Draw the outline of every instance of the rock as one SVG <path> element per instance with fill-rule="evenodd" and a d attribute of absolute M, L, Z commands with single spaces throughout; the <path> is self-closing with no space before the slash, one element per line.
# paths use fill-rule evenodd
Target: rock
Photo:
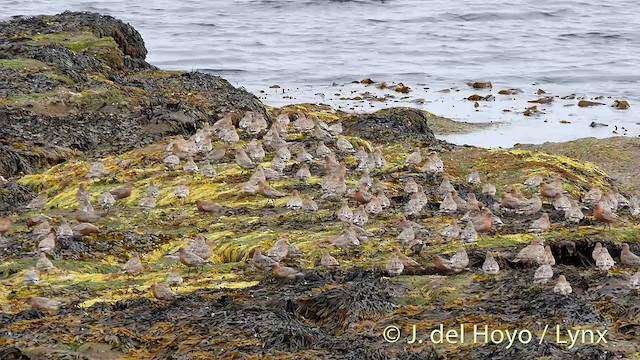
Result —
<path fill-rule="evenodd" d="M 4 59 L 0 66 L 0 173 L 10 176 L 21 173 L 30 173 L 56 164 L 81 153 L 92 156 L 120 153 L 149 144 L 167 135 L 190 134 L 204 121 L 216 121 L 218 116 L 230 112 L 254 111 L 263 115 L 270 122 L 262 104 L 254 95 L 234 87 L 228 81 L 216 76 L 195 72 L 163 72 L 145 61 L 147 50 L 139 33 L 132 27 L 112 17 L 89 12 L 66 12 L 58 15 L 17 18 L 0 24 L 0 51 Z"/>
<path fill-rule="evenodd" d="M 371 114 L 366 114 L 356 115 L 344 121 L 343 126 L 345 127 L 344 134 L 348 136 L 357 136 L 369 140 L 373 140 L 387 142 L 411 138 L 435 143 L 437 140 L 428 124 L 429 120 L 427 115 L 420 110 L 408 108 L 392 108 L 378 111 Z"/>
<path fill-rule="evenodd" d="M 616 107 L 615 108 L 624 110 L 629 108 L 630 106 L 630 104 L 625 100 L 615 100 L 613 104 L 612 103 L 612 107 Z"/>
<path fill-rule="evenodd" d="M 604 103 L 597 102 L 585 100 L 580 100 L 577 105 L 580 107 L 587 107 L 600 105 L 604 105 Z"/>

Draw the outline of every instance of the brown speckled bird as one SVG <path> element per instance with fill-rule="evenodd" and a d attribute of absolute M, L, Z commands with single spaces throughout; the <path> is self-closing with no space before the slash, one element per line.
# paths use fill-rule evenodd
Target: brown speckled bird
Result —
<path fill-rule="evenodd" d="M 394 254 L 389 261 L 385 264 L 385 268 L 387 272 L 390 276 L 396 276 L 401 275 L 404 270 L 404 265 L 403 263 L 397 254 Z"/>
<path fill-rule="evenodd" d="M 34 211 L 39 211 L 43 209 L 46 205 L 48 198 L 47 194 L 45 193 L 41 193 L 33 199 L 26 205 L 26 209 Z"/>
<path fill-rule="evenodd" d="M 609 251 L 606 247 L 602 247 L 600 251 L 596 256 L 596 267 L 600 270 L 605 271 L 611 269 L 616 263 L 613 259 L 609 253 Z"/>
<path fill-rule="evenodd" d="M 469 259 L 465 248 L 462 248 L 449 259 L 442 258 L 441 256 L 437 255 L 434 256 L 434 264 L 436 268 L 439 272 L 448 273 L 457 273 L 465 270 L 469 263 Z"/>
<path fill-rule="evenodd" d="M 30 305 L 32 309 L 45 310 L 51 312 L 57 312 L 61 306 L 62 302 L 57 300 L 41 297 L 33 296 L 25 298 L 25 302 Z"/>
<path fill-rule="evenodd" d="M 486 254 L 485 260 L 482 266 L 482 270 L 484 274 L 489 275 L 493 275 L 498 274 L 500 269 L 498 264 L 489 250 Z"/>
<path fill-rule="evenodd" d="M 304 278 L 305 274 L 294 268 L 289 267 L 280 265 L 279 263 L 276 263 L 271 266 L 273 276 L 278 279 L 287 280 L 293 281 L 297 279 Z"/>
<path fill-rule="evenodd" d="M 49 260 L 44 252 L 41 252 L 36 263 L 35 267 L 39 272 L 44 273 L 51 273 L 56 271 L 56 268 L 51 261 L 52 260 Z"/>
<path fill-rule="evenodd" d="M 184 280 L 180 274 L 175 270 L 172 270 L 168 275 L 165 281 L 166 285 L 170 287 L 176 287 L 180 285 L 184 282 Z"/>
<path fill-rule="evenodd" d="M 569 283 L 564 275 L 559 275 L 557 282 L 553 289 L 554 293 L 558 293 L 562 295 L 569 295 L 572 291 L 571 285 Z"/>
<path fill-rule="evenodd" d="M 72 228 L 73 234 L 76 236 L 84 236 L 89 235 L 93 233 L 100 233 L 101 231 L 99 228 L 94 225 L 90 223 L 80 223 Z"/>
<path fill-rule="evenodd" d="M 195 267 L 211 263 L 190 251 L 185 247 L 181 247 L 178 251 L 178 255 L 180 262 L 184 265 L 188 267 Z"/>
<path fill-rule="evenodd" d="M 23 278 L 23 284 L 27 286 L 34 285 L 38 283 L 39 281 L 39 277 L 36 271 L 36 267 L 31 267 L 24 273 Z"/>
<path fill-rule="evenodd" d="M 38 250 L 45 253 L 49 254 L 53 253 L 54 250 L 56 245 L 55 239 L 55 235 L 52 231 L 46 237 L 39 242 L 38 246 Z"/>
<path fill-rule="evenodd" d="M 597 202 L 594 207 L 594 216 L 595 220 L 602 223 L 606 226 L 610 226 L 613 223 L 621 222 L 622 220 L 618 215 L 614 213 L 609 207 L 605 205 L 601 202 Z"/>
<path fill-rule="evenodd" d="M 538 233 L 547 232 L 545 231 L 549 230 L 551 224 L 548 213 L 543 213 L 540 218 L 537 219 L 533 221 L 531 225 L 530 224 L 529 232 Z"/>
<path fill-rule="evenodd" d="M 408 155 L 404 162 L 405 167 L 406 166 L 418 166 L 422 161 L 421 149 L 419 147 L 415 147 L 413 152 Z"/>
<path fill-rule="evenodd" d="M 115 200 L 118 200 L 129 197 L 131 195 L 133 187 L 132 183 L 129 182 L 121 186 L 111 190 L 110 192 L 113 196 Z"/>
<path fill-rule="evenodd" d="M 6 234 L 11 228 L 12 226 L 12 222 L 10 218 L 8 217 L 0 217 L 0 235 Z"/>
<path fill-rule="evenodd" d="M 143 266 L 140 258 L 138 254 L 134 253 L 132 257 L 123 265 L 120 272 L 123 273 L 130 275 L 136 275 L 142 272 L 143 270 Z"/>
<path fill-rule="evenodd" d="M 272 246 L 272 247 L 265 252 L 265 255 L 271 258 L 277 262 L 282 261 L 287 256 L 289 249 L 289 235 L 285 232 Z"/>
<path fill-rule="evenodd" d="M 198 199 L 196 202 L 197 209 L 202 212 L 206 212 L 220 214 L 224 212 L 224 206 L 221 205 L 212 200 L 207 200 Z"/>
<path fill-rule="evenodd" d="M 263 182 L 259 182 L 258 185 L 257 193 L 269 199 L 273 199 L 286 196 L 285 194 L 275 189 L 268 185 L 267 185 Z"/>
<path fill-rule="evenodd" d="M 328 250 L 326 249 L 322 249 L 322 255 L 320 260 L 320 264 L 326 268 L 330 270 L 335 270 L 339 268 L 339 263 L 334 257 L 330 255 Z"/>
<path fill-rule="evenodd" d="M 152 284 L 151 286 L 151 290 L 154 297 L 155 298 L 159 300 L 165 301 L 169 301 L 175 299 L 177 295 L 166 285 L 162 283 L 157 283 L 159 284 Z"/>
<path fill-rule="evenodd" d="M 542 238 L 538 238 L 531 241 L 531 243 L 524 248 L 519 252 L 513 262 L 518 262 L 522 261 L 523 263 L 532 264 L 539 264 L 545 256 L 544 242 Z"/>
<path fill-rule="evenodd" d="M 629 244 L 625 243 L 622 246 L 622 251 L 620 257 L 620 261 L 621 265 L 627 266 L 630 267 L 640 267 L 640 256 L 637 255 L 630 251 Z"/>
<path fill-rule="evenodd" d="M 545 283 L 553 277 L 553 271 L 551 265 L 546 264 L 548 265 L 540 265 L 536 270 L 534 274 L 534 283 L 539 284 L 543 284 Z"/>
<path fill-rule="evenodd" d="M 636 290 L 640 290 L 640 270 L 630 277 L 629 282 L 629 287 Z"/>
<path fill-rule="evenodd" d="M 252 259 L 252 263 L 257 269 L 265 271 L 271 269 L 271 266 L 278 263 L 277 261 L 268 256 L 263 255 L 261 248 L 256 248 L 253 252 Z"/>

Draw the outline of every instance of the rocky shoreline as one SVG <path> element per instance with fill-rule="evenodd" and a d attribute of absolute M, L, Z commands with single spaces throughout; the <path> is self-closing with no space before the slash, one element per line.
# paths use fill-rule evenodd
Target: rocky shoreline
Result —
<path fill-rule="evenodd" d="M 619 265 L 623 242 L 640 255 L 638 221 L 632 205 L 621 206 L 618 214 L 625 222 L 603 227 L 593 207 L 584 205 L 585 217 L 576 224 L 565 223 L 565 215 L 548 198 L 541 206 L 552 224 L 541 234 L 555 257 L 554 274 L 564 274 L 574 289 L 568 297 L 553 291 L 553 284 L 533 284 L 534 269 L 513 261 L 520 249 L 539 236 L 528 231 L 540 213 L 528 214 L 502 210 L 499 199 L 513 186 L 532 199 L 540 188 L 523 185 L 530 177 L 560 178 L 566 195 L 581 202 L 591 188 L 617 189 L 628 199 L 638 190 L 636 153 L 640 141 L 631 138 L 583 139 L 565 144 L 525 145 L 496 150 L 454 145 L 438 139 L 438 135 L 482 129 L 486 125 L 457 122 L 412 108 L 392 108 L 365 115 L 343 112 L 321 104 L 300 104 L 274 108 L 263 105 L 257 97 L 216 76 L 194 72 L 163 71 L 146 62 L 144 40 L 133 27 L 107 15 L 68 12 L 57 15 L 13 19 L 0 25 L 0 174 L 8 180 L 0 183 L 0 217 L 10 224 L 0 238 L 0 358 L 77 358 L 100 359 L 130 358 L 319 359 L 444 359 L 448 358 L 537 359 L 640 359 L 640 309 L 637 290 L 628 286 L 635 270 L 617 266 L 604 272 L 597 269 L 591 255 L 596 243 L 604 245 Z M 338 217 L 339 199 L 325 199 L 331 174 L 322 158 L 309 161 L 310 177 L 303 182 L 295 176 L 301 167 L 296 149 L 315 149 L 318 138 L 338 147 L 336 137 L 367 154 L 380 151 L 386 162 L 369 173 L 389 199 L 389 209 L 372 215 L 364 227 L 369 235 L 354 249 L 332 249 L 331 244 L 345 229 Z M 43 245 L 31 222 L 41 213 L 56 227 L 67 221 L 74 227 L 84 200 L 78 195 L 81 184 L 87 185 L 84 199 L 98 207 L 106 193 L 130 183 L 134 191 L 100 212 L 93 222 L 100 231 L 58 238 L 55 249 L 48 254 L 57 270 L 41 276 L 35 286 L 24 282 Z M 259 138 L 266 143 L 267 130 L 284 119 L 294 128 L 283 139 L 292 150 L 279 175 L 265 184 L 286 196 L 269 196 L 264 190 L 246 191 L 255 166 L 242 167 L 237 150 L 256 138 L 243 122 L 265 120 Z M 471 194 L 502 218 L 503 226 L 494 226 L 471 243 L 445 240 L 440 232 L 465 211 L 443 212 L 439 188 L 448 181 L 464 198 Z M 405 340 L 413 327 L 427 334 L 437 328 L 458 329 L 461 325 L 471 334 L 474 325 L 531 332 L 533 341 L 506 346 L 503 342 L 412 343 Z M 409 216 L 418 225 L 421 248 L 402 249 L 412 260 L 401 276 L 390 277 L 385 265 L 395 255 L 405 207 L 412 197 L 404 189 L 410 177 L 422 186 L 428 199 L 416 216 Z M 210 164 L 215 176 L 185 172 L 189 156 L 179 157 L 175 170 L 167 159 L 167 149 L 176 154 L 177 145 L 204 133 L 227 118 L 239 140 L 225 143 L 212 136 L 211 150 L 195 155 L 199 168 Z M 305 279 L 289 282 L 254 267 L 256 248 L 268 249 L 286 234 L 303 255 L 281 262 L 301 270 Z M 204 268 L 191 270 L 169 255 L 201 233 L 215 244 Z M 584 342 L 572 347 L 544 333 L 546 325 L 572 329 L 607 330 L 607 343 Z M 172 301 L 155 300 L 149 286 L 163 281 L 171 270 L 185 278 Z M 462 247 L 468 254 L 468 270 L 446 275 L 434 260 L 457 252 Z M 443 160 L 444 171 L 429 173 L 407 162 L 414 148 Z M 342 181 L 351 189 L 364 177 L 352 152 L 337 156 L 348 172 Z M 24 300 L 35 295 L 60 301 L 55 311 L 30 307 Z M 480 272 L 488 250 L 495 253 L 502 272 L 493 277 Z M 120 270 L 137 252 L 145 269 L 129 277 Z M 293 211 L 289 202 L 294 190 L 318 209 Z M 321 264 L 322 250 L 328 248 L 341 265 L 332 271 Z M 395 326 L 404 334 L 400 341 L 387 341 L 382 333 Z M 265 170 L 276 167 L 274 151 L 266 150 Z M 203 210 L 198 201 L 210 201 L 223 210 Z M 173 195 L 181 184 L 191 191 L 183 198 Z M 29 206 L 41 194 L 48 195 L 42 207 Z M 489 182 L 499 190 L 495 196 L 482 191 Z M 347 200 L 355 210 L 361 202 L 355 194 Z M 301 119 L 315 120 L 306 131 Z M 483 182 L 468 181 L 474 171 Z M 88 178 L 98 162 L 103 168 Z M 155 196 L 148 196 L 152 185 L 157 186 Z M 153 205 L 140 205 L 152 197 Z M 221 148 L 222 156 L 210 155 Z"/>

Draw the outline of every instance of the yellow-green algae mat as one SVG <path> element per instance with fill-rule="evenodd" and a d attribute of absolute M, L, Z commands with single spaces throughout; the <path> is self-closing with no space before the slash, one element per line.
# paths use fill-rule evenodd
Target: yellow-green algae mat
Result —
<path fill-rule="evenodd" d="M 12 215 L 15 225 L 10 236 L 21 241 L 20 252 L 5 257 L 0 269 L 3 279 L 0 283 L 0 306 L 4 314 L 26 314 L 26 318 L 11 322 L 10 331 L 74 325 L 75 337 L 64 331 L 52 333 L 48 344 L 62 346 L 60 351 L 79 351 L 89 337 L 77 336 L 79 326 L 94 334 L 89 342 L 106 343 L 131 359 L 190 350 L 192 358 L 210 358 L 211 352 L 197 352 L 206 338 L 201 331 L 191 341 L 174 332 L 192 333 L 184 328 L 174 329 L 171 322 L 191 316 L 188 311 L 170 316 L 147 329 L 148 338 L 133 335 L 125 323 L 118 327 L 90 324 L 100 318 L 96 309 L 114 307 L 104 311 L 117 319 L 119 306 L 126 312 L 127 305 L 152 308 L 150 284 L 164 281 L 170 269 L 177 269 L 186 281 L 177 291 L 187 299 L 216 302 L 213 311 L 227 298 L 251 301 L 252 288 L 265 276 L 249 270 L 246 265 L 251 250 L 259 246 L 266 250 L 285 231 L 306 256 L 295 265 L 312 269 L 320 256 L 320 249 L 344 228 L 334 219 L 335 203 L 318 200 L 321 194 L 320 177 L 314 176 L 307 182 L 291 179 L 273 181 L 272 186 L 288 194 L 295 188 L 305 197 L 315 198 L 321 207 L 317 213 L 294 212 L 284 209 L 287 198 L 268 200 L 257 195 L 243 195 L 240 188 L 250 175 L 235 165 L 230 157 L 214 165 L 217 175 L 214 179 L 168 171 L 161 163 L 169 138 L 146 147 L 103 159 L 106 173 L 101 180 L 87 182 L 92 198 L 127 181 L 134 184 L 133 196 L 121 201 L 97 223 L 104 233 L 81 240 L 90 250 L 93 244 L 102 243 L 101 251 L 64 256 L 52 259 L 59 272 L 43 276 L 37 287 L 22 286 L 22 275 L 35 261 L 36 241 L 26 236 L 28 230 L 22 221 L 28 214 Z M 543 306 L 560 306 L 563 310 L 574 309 L 568 300 L 552 296 L 549 287 L 530 288 L 531 273 L 514 274 L 511 270 L 497 280 L 469 274 L 446 277 L 436 275 L 404 276 L 379 283 L 397 290 L 391 292 L 400 308 L 383 316 L 361 316 L 340 333 L 362 338 L 373 321 L 375 331 L 371 343 L 386 349 L 387 354 L 418 353 L 425 350 L 412 345 L 386 342 L 380 337 L 384 327 L 397 326 L 404 332 L 415 327 L 429 329 L 439 326 L 481 323 L 505 329 L 526 326 L 539 336 L 540 328 L 533 329 L 533 315 L 524 322 L 487 307 L 514 308 L 538 297 Z M 560 156 L 522 150 L 488 150 L 469 148 L 455 148 L 441 153 L 447 174 L 455 184 L 462 184 L 469 171 L 479 170 L 484 181 L 493 182 L 500 191 L 535 174 L 563 176 L 568 191 L 576 195 L 595 185 L 609 186 L 608 176 L 595 165 Z M 77 204 L 74 196 L 90 165 L 90 161 L 71 160 L 41 173 L 23 176 L 17 181 L 38 191 L 46 191 L 50 197 L 43 213 L 71 218 Z M 379 270 L 396 246 L 395 233 L 386 231 L 400 220 L 398 215 L 383 215 L 372 219 L 366 228 L 379 235 L 363 243 L 357 254 L 333 251 L 344 271 L 352 267 Z M 412 147 L 395 144 L 370 144 L 363 139 L 349 138 L 353 143 L 382 148 L 388 165 L 375 173 L 389 188 L 388 197 L 402 193 L 402 183 L 396 179 L 416 174 L 401 165 Z M 313 295 L 337 288 L 348 294 L 352 289 L 338 281 L 330 281 L 317 274 L 316 290 L 299 285 L 280 284 L 269 280 L 254 291 L 267 291 L 265 297 L 312 296 L 306 312 L 333 313 L 314 302 Z M 216 242 L 211 266 L 189 271 L 165 255 L 192 239 L 199 232 Z M 32 295 L 53 297 L 87 310 L 88 319 L 61 316 L 28 318 L 22 299 Z M 607 241 L 637 241 L 637 226 L 615 227 L 610 230 L 587 226 L 574 230 L 555 225 L 546 236 L 561 239 L 601 238 Z M 499 230 L 483 237 L 470 251 L 475 266 L 486 249 L 513 249 L 532 239 L 533 235 Z M 315 349 L 307 343 L 316 334 L 305 340 L 302 326 L 299 334 L 304 351 L 281 348 L 277 358 L 321 358 L 331 355 L 326 349 Z M 158 205 L 148 217 L 136 208 L 151 178 L 160 189 Z M 140 250 L 147 272 L 132 278 L 116 273 L 132 252 Z M 623 314 L 608 308 L 604 298 L 612 294 L 630 302 L 629 294 L 607 287 L 609 292 L 589 306 L 603 309 L 619 326 L 628 326 Z M 440 242 L 436 237 L 417 260 L 426 267 L 432 254 L 456 252 L 461 244 Z M 214 200 L 235 211 L 219 217 L 197 212 L 194 202 L 199 199 Z M 253 333 L 236 334 L 227 347 L 241 349 L 264 345 L 265 340 L 258 341 Z M 481 344 L 462 343 L 434 347 L 439 354 L 472 354 Z M 450 222 L 450 216 L 431 215 L 417 220 L 435 234 Z M 589 326 L 583 321 L 607 322 L 588 310 L 576 311 L 574 324 Z M 183 181 L 189 186 L 190 194 L 186 199 L 178 200 L 173 195 L 173 188 Z M 0 345 L 38 346 L 38 342 L 25 342 L 24 338 L 6 338 L 0 339 Z M 568 315 L 557 312 L 550 315 L 543 312 L 536 316 L 560 323 Z M 224 338 L 223 332 L 210 328 L 208 335 Z M 353 172 L 346 181 L 352 186 L 359 178 Z M 628 356 L 638 356 L 636 349 L 629 348 Z M 592 281 L 602 286 L 603 280 L 597 276 Z M 157 305 L 168 312 L 171 305 Z M 267 156 L 263 163 L 267 168 L 271 159 Z M 300 134 L 290 134 L 291 139 L 298 139 Z M 212 311 L 212 317 L 225 316 Z M 180 338 L 179 345 L 168 345 Z M 623 339 L 620 346 L 629 346 Z"/>

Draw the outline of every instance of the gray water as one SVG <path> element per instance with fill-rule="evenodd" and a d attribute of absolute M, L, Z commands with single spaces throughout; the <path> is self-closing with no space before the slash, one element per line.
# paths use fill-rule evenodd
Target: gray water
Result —
<path fill-rule="evenodd" d="M 588 136 L 603 137 L 612 136 L 613 126 L 625 127 L 627 136 L 640 136 L 640 16 L 631 0 L 572 1 L 550 0 L 472 1 L 363 0 L 358 1 L 305 0 L 129 1 L 46 0 L 18 1 L 0 0 L 0 16 L 50 14 L 68 10 L 86 10 L 109 14 L 128 22 L 141 32 L 149 50 L 148 61 L 164 69 L 202 70 L 216 74 L 259 95 L 266 104 L 277 105 L 299 102 L 324 102 L 346 110 L 369 111 L 392 106 L 413 106 L 459 120 L 475 122 L 500 122 L 497 126 L 475 134 L 448 136 L 449 141 L 486 146 L 510 146 L 517 142 L 528 143 L 569 140 Z M 545 114 L 527 118 L 521 114 L 539 87 L 551 95 L 606 96 L 602 101 L 609 105 L 616 99 L 628 99 L 632 107 L 624 112 L 607 106 L 595 108 L 576 108 L 577 100 L 555 101 L 553 106 L 539 106 Z M 492 80 L 496 101 L 483 103 L 476 109 L 465 97 L 473 93 L 489 94 L 489 90 L 475 91 L 464 83 L 477 80 Z M 413 90 L 406 95 L 350 83 L 367 77 L 379 81 L 402 82 Z M 338 98 L 358 96 L 366 91 L 397 96 L 387 102 L 345 101 Z M 508 98 L 496 94 L 502 88 L 520 88 L 526 93 Z M 608 123 L 610 127 L 592 128 L 587 125 L 593 121 Z M 286 89 L 269 89 L 276 83 Z M 438 92 L 443 89 L 454 89 L 448 93 Z"/>

